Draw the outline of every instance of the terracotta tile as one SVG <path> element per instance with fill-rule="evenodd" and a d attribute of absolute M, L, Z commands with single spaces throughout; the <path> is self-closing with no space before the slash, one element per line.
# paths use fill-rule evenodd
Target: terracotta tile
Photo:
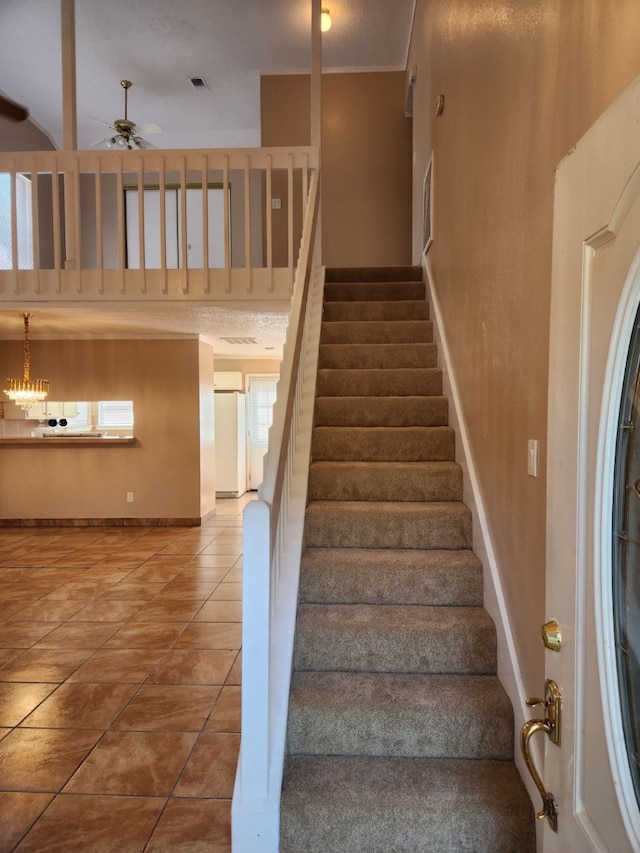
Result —
<path fill-rule="evenodd" d="M 0 683 L 0 726 L 16 726 L 48 696 L 59 686 L 54 683 Z"/>
<path fill-rule="evenodd" d="M 145 853 L 231 853 L 231 833 L 230 824 L 231 800 L 202 800 L 170 799 L 161 817 L 148 845 L 145 849 Z"/>
<path fill-rule="evenodd" d="M 234 583 L 224 582 L 219 584 L 211 596 L 211 600 L 217 600 L 242 601 L 242 583 Z"/>
<path fill-rule="evenodd" d="M 210 537 L 207 541 L 201 542 L 181 542 L 169 544 L 162 548 L 161 553 L 162 556 L 176 555 L 193 556 L 197 555 L 205 547 L 213 542 L 213 537 Z"/>
<path fill-rule="evenodd" d="M 46 598 L 56 600 L 60 599 L 65 600 L 89 601 L 94 599 L 111 586 L 111 582 L 107 581 L 71 581 L 62 585 L 47 595 Z"/>
<path fill-rule="evenodd" d="M 95 744 L 103 733 L 102 731 L 49 729 L 15 729 L 0 742 L 0 790 L 45 791 L 57 792 L 67 781 Z"/>
<path fill-rule="evenodd" d="M 206 568 L 195 566 L 188 566 L 179 573 L 174 580 L 175 583 L 199 583 L 212 584 L 216 585 L 223 580 L 228 571 L 226 568 Z"/>
<path fill-rule="evenodd" d="M 161 600 L 159 597 L 152 602 L 147 604 L 139 609 L 134 618 L 135 622 L 169 622 L 173 621 L 185 623 L 189 621 L 197 614 L 203 603 L 201 600 L 183 600 L 175 599 Z"/>
<path fill-rule="evenodd" d="M 97 623 L 87 622 L 75 622 L 61 625 L 37 644 L 37 648 L 75 648 L 84 649 L 99 648 L 117 631 L 123 626 L 122 622 Z"/>
<path fill-rule="evenodd" d="M 32 603 L 35 596 L 25 598 L 21 597 L 13 600 L 5 598 L 0 591 L 0 621 L 4 621 L 7 620 L 16 613 L 24 609 Z"/>
<path fill-rule="evenodd" d="M 134 581 L 124 580 L 102 593 L 98 600 L 113 599 L 127 600 L 131 599 L 144 600 L 150 600 L 165 587 L 166 583 L 153 583 L 141 581 Z"/>
<path fill-rule="evenodd" d="M 85 606 L 69 619 L 70 623 L 78 621 L 117 622 L 123 622 L 132 618 L 145 603 L 145 600 L 107 600 L 101 598 Z"/>
<path fill-rule="evenodd" d="M 170 581 L 178 575 L 182 567 L 174 566 L 152 565 L 145 564 L 139 568 L 132 571 L 128 577 L 129 582 L 139 582 L 166 583 Z"/>
<path fill-rule="evenodd" d="M 239 649 L 241 645 L 241 625 L 237 623 L 194 623 L 188 625 L 176 643 L 176 648 L 209 649 Z"/>
<path fill-rule="evenodd" d="M 223 684 L 230 670 L 236 655 L 235 651 L 217 650 L 170 650 L 149 677 L 149 682 L 159 684 Z"/>
<path fill-rule="evenodd" d="M 0 853 L 11 853 L 16 845 L 53 798 L 53 794 L 13 792 L 0 792 Z"/>
<path fill-rule="evenodd" d="M 22 622 L 9 622 L 0 624 L 0 648 L 29 648 L 53 631 L 60 624 L 56 622 L 40 623 Z"/>
<path fill-rule="evenodd" d="M 204 603 L 193 618 L 195 622 L 222 622 L 229 623 L 242 621 L 242 601 L 234 601 L 222 600 L 218 601 L 210 600 Z"/>
<path fill-rule="evenodd" d="M 242 681 L 242 653 L 240 652 L 237 656 L 226 680 L 225 684 L 230 685 L 241 685 Z"/>
<path fill-rule="evenodd" d="M 113 584 L 116 584 L 126 579 L 132 570 L 124 569 L 119 570 L 114 568 L 105 566 L 100 564 L 96 564 L 90 569 L 83 573 L 83 578 L 88 580 L 93 579 L 98 579 L 106 581 Z"/>
<path fill-rule="evenodd" d="M 199 555 L 189 562 L 188 567 L 215 568 L 231 568 L 237 558 L 235 555 L 225 554 L 221 555 L 211 554 L 206 555 Z"/>
<path fill-rule="evenodd" d="M 130 699 L 137 688 L 135 684 L 106 684 L 68 683 L 62 685 L 32 713 L 21 723 L 22 727 L 41 728 L 106 729 Z"/>
<path fill-rule="evenodd" d="M 8 621 L 62 622 L 82 607 L 82 603 L 77 601 L 72 601 L 40 600 L 29 605 L 10 617 Z"/>
<path fill-rule="evenodd" d="M 204 555 L 232 555 L 237 558 L 242 552 L 242 545 L 238 544 L 223 542 L 225 543 L 219 543 L 216 541 L 205 547 L 201 553 Z"/>
<path fill-rule="evenodd" d="M 0 682 L 62 682 L 72 673 L 92 654 L 91 650 L 56 650 L 32 649 L 26 651 L 0 669 Z"/>
<path fill-rule="evenodd" d="M 14 659 L 24 652 L 23 648 L 14 649 L 10 648 L 0 648 L 0 666 L 2 666 Z"/>
<path fill-rule="evenodd" d="M 147 840 L 165 803 L 163 798 L 88 796 L 59 794 L 17 849 L 21 853 L 85 853 L 140 853 L 144 848 Z"/>
<path fill-rule="evenodd" d="M 189 563 L 193 556 L 189 554 L 179 555 L 175 554 L 171 555 L 155 554 L 148 559 L 144 567 L 183 568 Z"/>
<path fill-rule="evenodd" d="M 242 583 L 243 579 L 243 570 L 242 565 L 238 566 L 234 565 L 234 566 L 227 574 L 224 579 L 225 583 Z"/>
<path fill-rule="evenodd" d="M 206 601 L 218 585 L 217 581 L 208 583 L 200 582 L 179 581 L 176 579 L 168 584 L 158 595 L 156 600 L 161 601 L 169 599 L 195 600 Z"/>
<path fill-rule="evenodd" d="M 205 727 L 205 731 L 240 733 L 241 729 L 241 686 L 224 686 L 219 695 L 211 715 Z"/>
<path fill-rule="evenodd" d="M 196 733 L 156 732 L 123 732 L 109 731 L 74 775 L 65 788 L 65 792 L 114 794 L 140 796 L 168 796 L 171 792 L 197 737 Z"/>
<path fill-rule="evenodd" d="M 0 740 L 3 738 L 13 730 L 12 728 L 8 728 L 0 727 Z"/>
<path fill-rule="evenodd" d="M 140 622 L 127 624 L 119 630 L 106 644 L 105 648 L 143 648 L 168 649 L 175 641 L 184 629 L 184 623 L 161 622 L 151 623 Z"/>
<path fill-rule="evenodd" d="M 153 685 L 145 684 L 139 690 L 111 727 L 115 730 L 159 731 L 200 731 L 204 726 L 217 698 L 220 688 L 208 686 L 164 685 Z"/>
<path fill-rule="evenodd" d="M 69 677 L 69 682 L 102 683 L 140 683 L 145 680 L 148 675 L 164 655 L 164 651 L 149 649 L 102 649 L 95 652 L 92 657 Z"/>
<path fill-rule="evenodd" d="M 213 733 L 206 733 L 201 735 L 175 789 L 174 796 L 181 797 L 229 798 L 232 796 L 240 742 L 239 734 Z"/>

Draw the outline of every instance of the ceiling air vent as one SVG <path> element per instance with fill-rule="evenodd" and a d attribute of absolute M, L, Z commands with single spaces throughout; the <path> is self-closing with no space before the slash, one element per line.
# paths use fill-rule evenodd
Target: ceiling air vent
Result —
<path fill-rule="evenodd" d="M 221 337 L 220 339 L 230 344 L 235 345 L 257 345 L 258 341 L 252 337 Z"/>
<path fill-rule="evenodd" d="M 194 89 L 201 90 L 208 90 L 209 87 L 203 77 L 198 76 L 194 76 L 189 78 L 192 85 Z"/>

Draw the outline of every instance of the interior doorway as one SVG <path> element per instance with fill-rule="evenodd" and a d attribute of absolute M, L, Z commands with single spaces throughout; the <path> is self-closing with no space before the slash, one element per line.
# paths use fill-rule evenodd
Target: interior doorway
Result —
<path fill-rule="evenodd" d="M 263 479 L 263 471 L 264 457 L 268 448 L 269 432 L 272 422 L 272 411 L 276 396 L 277 385 L 279 378 L 279 374 L 251 374 L 246 376 L 247 398 L 247 424 L 248 430 L 247 453 L 248 485 L 249 490 L 257 490 Z"/>

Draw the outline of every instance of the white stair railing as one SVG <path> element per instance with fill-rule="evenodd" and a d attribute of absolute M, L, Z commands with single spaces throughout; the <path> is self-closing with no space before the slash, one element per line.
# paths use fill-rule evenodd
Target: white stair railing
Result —
<path fill-rule="evenodd" d="M 244 558 L 242 720 L 241 746 L 232 807 L 232 848 L 235 853 L 277 853 L 279 846 L 279 816 L 299 574 L 310 451 L 325 270 L 313 264 L 318 203 L 318 172 L 312 174 L 289 324 L 263 479 L 257 500 L 247 505 L 244 514 L 243 545 Z"/>
<path fill-rule="evenodd" d="M 291 297 L 295 271 L 295 250 L 300 238 L 311 173 L 319 167 L 317 147 L 276 147 L 251 149 L 0 152 L 0 303 L 101 301 L 106 302 L 287 300 Z"/>

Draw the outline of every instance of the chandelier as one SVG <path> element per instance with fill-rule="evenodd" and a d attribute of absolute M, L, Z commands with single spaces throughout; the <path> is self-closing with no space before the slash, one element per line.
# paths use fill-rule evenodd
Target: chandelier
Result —
<path fill-rule="evenodd" d="M 29 320 L 31 314 L 26 313 L 21 315 L 24 320 L 24 354 L 23 375 L 22 379 L 7 378 L 4 392 L 15 404 L 25 411 L 34 405 L 45 400 L 48 394 L 49 388 L 48 380 L 30 378 Z"/>

